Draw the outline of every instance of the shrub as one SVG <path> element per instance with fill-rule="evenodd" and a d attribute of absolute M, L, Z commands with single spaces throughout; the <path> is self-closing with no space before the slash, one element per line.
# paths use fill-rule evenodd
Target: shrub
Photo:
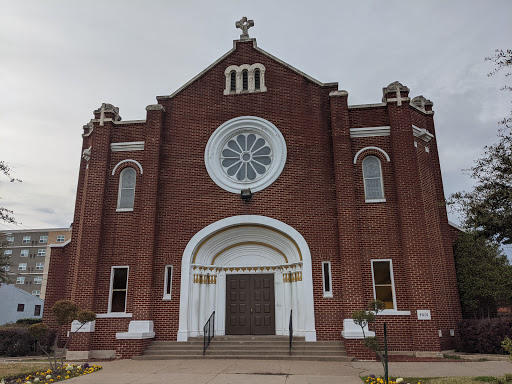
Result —
<path fill-rule="evenodd" d="M 39 354 L 40 352 L 36 346 L 36 341 L 29 331 L 27 327 L 9 327 L 0 329 L 0 355 L 7 356 L 23 356 Z M 51 331 L 44 337 L 43 344 L 46 346 L 52 346 L 56 335 L 56 331 Z"/>
<path fill-rule="evenodd" d="M 42 319 L 40 318 L 23 318 L 25 319 L 20 319 L 16 321 L 16 324 L 29 325 L 36 324 L 42 322 Z"/>
<path fill-rule="evenodd" d="M 459 338 L 458 349 L 463 352 L 474 353 L 505 354 L 501 344 L 505 337 L 512 337 L 511 319 L 502 318 L 495 318 L 493 319 L 463 320 L 458 324 L 459 334 Z"/>

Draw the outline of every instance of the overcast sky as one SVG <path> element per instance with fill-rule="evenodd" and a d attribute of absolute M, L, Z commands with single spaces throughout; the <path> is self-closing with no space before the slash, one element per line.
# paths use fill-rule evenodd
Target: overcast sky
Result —
<path fill-rule="evenodd" d="M 349 91 L 349 104 L 380 103 L 383 88 L 396 79 L 411 89 L 410 97 L 422 95 L 434 102 L 435 122 L 446 196 L 457 191 L 471 188 L 471 180 L 461 170 L 472 166 L 474 160 L 483 153 L 483 147 L 496 141 L 497 121 L 510 114 L 510 95 L 499 90 L 505 77 L 486 77 L 494 67 L 483 59 L 497 48 L 511 48 L 512 26 L 512 1 L 454 1 L 277 1 L 97 1 L 8 1 L 0 0 L 0 160 L 9 162 L 16 177 L 22 179 L 23 183 L 9 183 L 1 178 L 0 189 L 1 205 L 13 210 L 20 226 L 0 224 L 0 229 L 63 227 L 72 223 L 80 158 L 82 126 L 92 118 L 92 111 L 106 101 L 119 107 L 123 120 L 146 119 L 145 107 L 156 102 L 155 96 L 170 94 L 232 48 L 232 41 L 241 34 L 233 25 L 244 15 L 254 20 L 255 26 L 249 30 L 250 36 L 257 38 L 258 46 L 322 82 L 339 82 L 339 88 Z"/>

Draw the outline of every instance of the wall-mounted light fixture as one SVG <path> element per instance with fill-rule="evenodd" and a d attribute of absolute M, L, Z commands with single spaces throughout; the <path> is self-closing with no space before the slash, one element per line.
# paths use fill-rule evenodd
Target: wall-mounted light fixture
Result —
<path fill-rule="evenodd" d="M 243 189 L 245 190 L 241 190 L 241 197 L 243 201 L 247 202 L 251 199 L 252 195 L 252 193 L 250 189 Z"/>

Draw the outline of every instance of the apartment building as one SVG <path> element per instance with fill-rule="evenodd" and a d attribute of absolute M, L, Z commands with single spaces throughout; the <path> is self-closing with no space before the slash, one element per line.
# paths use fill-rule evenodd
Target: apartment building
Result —
<path fill-rule="evenodd" d="M 4 230 L 0 232 L 6 243 L 2 248 L 3 254 L 10 257 L 10 264 L 7 268 L 9 279 L 9 283 L 33 295 L 44 299 L 44 288 L 46 285 L 47 269 L 46 265 L 49 258 L 51 244 L 62 244 L 71 238 L 71 228 L 49 228 L 45 229 L 12 230 L 8 231 Z"/>

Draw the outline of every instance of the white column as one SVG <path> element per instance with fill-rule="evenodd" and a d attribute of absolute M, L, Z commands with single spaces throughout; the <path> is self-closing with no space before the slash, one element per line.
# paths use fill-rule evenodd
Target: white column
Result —
<path fill-rule="evenodd" d="M 304 334 L 304 319 L 305 311 L 308 311 L 307 310 L 304 305 L 303 289 L 302 276 L 302 270 L 297 271 L 297 279 L 296 283 L 297 287 L 298 307 L 298 330 L 301 336 L 302 335 Z"/>
<path fill-rule="evenodd" d="M 216 300 L 216 335 L 225 335 L 225 328 L 226 296 L 226 271 L 221 271 L 218 275 L 217 279 Z"/>
<path fill-rule="evenodd" d="M 284 327 L 283 329 L 284 321 L 284 294 L 282 272 L 278 271 L 274 274 L 275 294 L 275 317 L 276 335 L 284 335 Z"/>
<path fill-rule="evenodd" d="M 195 337 L 193 336 L 198 336 L 199 324 L 199 297 L 200 299 L 199 290 L 200 285 L 199 282 L 199 275 L 195 273 L 191 273 L 192 280 L 191 278 L 192 284 L 192 298 L 191 302 L 190 311 L 191 325 L 190 336 Z"/>
<path fill-rule="evenodd" d="M 210 316 L 215 309 L 216 289 L 216 283 L 217 277 L 216 273 L 212 272 L 214 273 L 210 273 L 210 277 L 208 287 L 208 310 L 206 314 L 207 318 Z"/>
<path fill-rule="evenodd" d="M 298 326 L 299 326 L 298 317 L 299 300 L 297 287 L 296 274 L 295 270 L 292 270 L 291 274 L 291 278 L 292 282 L 291 281 L 292 300 L 293 316 L 292 314 L 293 322 L 293 330 L 295 336 L 297 334 Z"/>
<path fill-rule="evenodd" d="M 285 335 L 288 335 L 289 320 L 290 312 L 292 309 L 292 299 L 291 288 L 290 273 L 286 270 L 282 273 L 284 284 L 283 282 L 284 298 L 284 331 Z"/>
<path fill-rule="evenodd" d="M 200 273 L 200 285 L 199 311 L 198 309 L 199 317 L 199 335 L 203 335 L 203 328 L 206 321 L 207 297 L 208 299 L 207 292 L 207 287 L 206 280 L 207 276 L 206 273 Z"/>

